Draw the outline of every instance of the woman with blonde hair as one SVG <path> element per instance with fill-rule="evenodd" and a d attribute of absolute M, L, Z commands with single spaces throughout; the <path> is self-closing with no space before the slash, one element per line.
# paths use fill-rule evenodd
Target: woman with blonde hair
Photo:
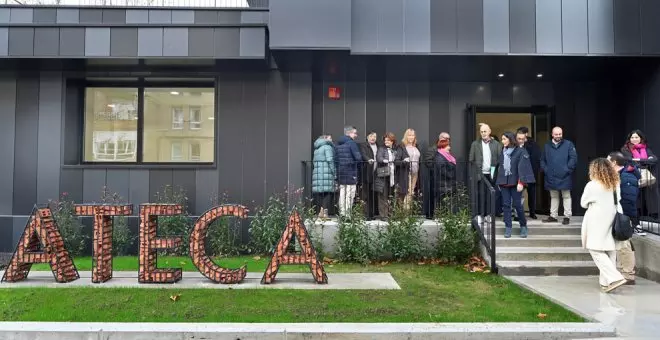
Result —
<path fill-rule="evenodd" d="M 404 171 L 402 180 L 406 185 L 400 185 L 402 190 L 401 195 L 405 194 L 404 205 L 409 208 L 413 198 L 416 185 L 418 180 L 419 168 L 421 153 L 417 147 L 417 143 L 415 130 L 410 128 L 405 131 L 401 144 L 403 149 L 404 147 L 409 157 L 410 165 L 407 175 Z"/>
<path fill-rule="evenodd" d="M 617 212 L 622 213 L 622 209 L 619 203 L 621 198 L 619 189 L 620 183 L 619 175 L 606 158 L 598 158 L 591 162 L 589 168 L 589 176 L 590 180 L 585 187 L 581 199 L 581 206 L 586 209 L 582 225 L 581 234 L 582 244 L 584 248 L 588 249 L 594 261 L 600 272 L 599 280 L 602 291 L 608 293 L 626 283 L 625 279 L 616 267 L 616 245 L 612 233 L 612 225 Z"/>

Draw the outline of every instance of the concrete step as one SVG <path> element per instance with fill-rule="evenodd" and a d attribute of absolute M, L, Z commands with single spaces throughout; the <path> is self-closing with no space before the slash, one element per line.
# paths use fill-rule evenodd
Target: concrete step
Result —
<path fill-rule="evenodd" d="M 540 218 L 535 220 L 527 219 L 527 223 L 528 227 L 537 226 L 549 227 L 566 226 L 581 227 L 582 219 L 576 219 L 578 218 L 571 219 L 571 221 L 568 225 L 564 225 L 560 222 L 544 223 Z M 504 224 L 503 218 L 496 218 L 496 225 Z M 513 223 L 514 227 L 519 223 L 514 220 Z"/>
<path fill-rule="evenodd" d="M 504 238 L 504 236 L 497 236 L 496 239 L 498 247 L 569 247 L 581 247 L 581 235 L 530 235 L 526 238 L 518 237 L 519 231 L 514 230 L 511 238 Z"/>
<path fill-rule="evenodd" d="M 531 235 L 581 235 L 581 226 L 564 226 L 562 225 L 558 226 L 552 225 L 536 226 L 528 225 L 528 233 L 531 237 Z M 505 227 L 503 223 L 496 223 L 496 235 L 504 235 Z M 515 224 L 512 229 L 514 235 L 519 232 L 519 227 Z"/>
<path fill-rule="evenodd" d="M 598 269 L 593 261 L 498 261 L 498 272 L 500 275 L 519 276 L 574 276 L 599 275 Z"/>
<path fill-rule="evenodd" d="M 500 247 L 502 246 L 496 248 L 497 252 L 497 259 L 498 263 L 501 261 L 588 261 L 592 259 L 588 251 L 580 247 Z"/>

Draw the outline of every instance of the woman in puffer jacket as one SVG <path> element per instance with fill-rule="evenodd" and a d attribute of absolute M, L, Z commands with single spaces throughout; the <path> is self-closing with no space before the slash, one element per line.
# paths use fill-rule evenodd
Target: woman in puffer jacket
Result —
<path fill-rule="evenodd" d="M 312 192 L 315 200 L 315 204 L 318 208 L 318 213 L 320 218 L 327 218 L 329 209 L 335 189 L 336 170 L 335 165 L 335 152 L 333 143 L 330 135 L 321 135 L 314 143 L 312 182 Z"/>

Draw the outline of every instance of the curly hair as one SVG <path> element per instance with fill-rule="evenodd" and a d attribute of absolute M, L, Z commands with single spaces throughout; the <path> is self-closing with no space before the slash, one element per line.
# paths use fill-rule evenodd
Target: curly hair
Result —
<path fill-rule="evenodd" d="M 620 180 L 619 175 L 610 162 L 605 158 L 597 158 L 590 163 L 589 168 L 589 176 L 590 180 L 599 182 L 608 190 L 615 190 L 619 186 Z"/>

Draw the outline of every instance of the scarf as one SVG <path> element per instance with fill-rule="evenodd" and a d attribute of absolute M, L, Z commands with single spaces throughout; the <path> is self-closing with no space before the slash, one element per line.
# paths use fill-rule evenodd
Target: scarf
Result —
<path fill-rule="evenodd" d="M 646 150 L 646 146 L 647 145 L 639 143 L 641 144 L 631 145 L 631 150 L 633 157 L 633 158 L 640 159 L 648 159 L 648 156 Z"/>
<path fill-rule="evenodd" d="M 456 160 L 454 156 L 449 152 L 443 149 L 438 148 L 438 152 L 448 161 L 453 164 L 456 165 Z"/>
<path fill-rule="evenodd" d="M 504 157 L 504 161 L 503 165 L 505 172 L 505 176 L 508 176 L 512 174 L 511 169 L 511 155 L 515 149 L 516 148 L 505 148 L 503 152 Z"/>

